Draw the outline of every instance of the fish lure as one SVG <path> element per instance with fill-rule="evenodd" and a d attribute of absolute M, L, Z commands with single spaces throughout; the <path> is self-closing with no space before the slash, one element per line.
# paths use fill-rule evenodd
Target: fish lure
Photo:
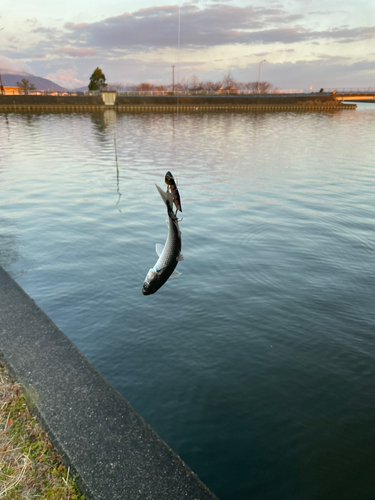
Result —
<path fill-rule="evenodd" d="M 172 193 L 166 192 L 156 186 L 167 208 L 168 219 L 167 224 L 169 229 L 167 239 L 164 247 L 158 243 L 156 246 L 156 252 L 159 257 L 153 268 L 149 270 L 144 281 L 142 289 L 143 295 L 151 295 L 161 288 L 170 277 L 178 277 L 181 273 L 175 271 L 178 262 L 184 260 L 181 250 L 181 233 L 179 228 L 178 219 L 173 211 L 173 206 L 174 198 Z"/>
<path fill-rule="evenodd" d="M 167 185 L 167 192 L 171 193 L 173 196 L 173 201 L 176 207 L 176 211 L 175 214 L 177 214 L 177 210 L 178 211 L 182 212 L 181 202 L 179 192 L 177 187 L 173 176 L 170 171 L 168 171 L 165 176 L 165 182 Z"/>

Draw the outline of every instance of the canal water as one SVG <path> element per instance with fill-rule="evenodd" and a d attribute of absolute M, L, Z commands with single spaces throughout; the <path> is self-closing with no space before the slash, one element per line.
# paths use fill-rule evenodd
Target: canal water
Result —
<path fill-rule="evenodd" d="M 373 499 L 375 488 L 375 195 L 375 105 L 360 105 L 357 110 L 327 113 L 223 114 L 117 114 L 111 110 L 97 114 L 0 114 L 0 263 L 186 463 L 222 500 Z M 167 169 L 177 178 L 182 201 L 182 249 L 185 259 L 177 268 L 183 275 L 166 283 L 154 296 L 142 296 L 141 287 L 147 272 L 156 262 L 155 243 L 164 243 L 167 233 L 166 210 L 154 184 L 163 185 Z"/>

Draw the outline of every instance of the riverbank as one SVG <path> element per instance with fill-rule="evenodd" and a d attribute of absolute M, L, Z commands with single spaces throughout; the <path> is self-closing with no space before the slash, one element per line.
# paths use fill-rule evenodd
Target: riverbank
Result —
<path fill-rule="evenodd" d="M 2 362 L 21 385 L 29 406 L 72 474 L 85 497 L 92 500 L 143 500 L 148 497 L 157 500 L 174 500 L 178 498 L 189 500 L 212 500 L 216 498 L 189 468 L 167 445 L 117 391 L 113 388 L 87 359 L 52 321 L 0 266 L 0 351 Z"/>
<path fill-rule="evenodd" d="M 0 363 L 0 498 L 11 500 L 17 500 L 23 498 L 38 498 L 54 500 L 84 500 L 85 498 L 79 491 L 70 474 L 70 470 L 64 466 L 60 456 L 54 448 L 37 420 L 32 414 L 21 391 L 21 386 L 11 378 L 6 368 Z"/>
<path fill-rule="evenodd" d="M 104 104 L 103 96 L 60 96 L 8 95 L 0 96 L 0 112 L 39 111 L 58 111 L 62 112 L 71 111 L 77 112 L 84 111 L 98 111 L 112 108 L 120 112 L 158 112 L 162 113 L 171 112 L 220 112 L 224 111 L 255 112 L 295 111 L 300 112 L 335 111 L 356 109 L 356 104 L 343 104 L 335 98 L 333 94 L 297 94 L 229 95 L 164 96 L 142 95 L 119 95 L 113 96 L 113 104 Z"/>

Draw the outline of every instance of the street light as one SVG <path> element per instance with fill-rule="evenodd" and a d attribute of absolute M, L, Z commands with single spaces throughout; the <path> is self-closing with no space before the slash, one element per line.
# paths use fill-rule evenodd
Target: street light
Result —
<path fill-rule="evenodd" d="M 258 90 L 258 94 L 260 93 L 259 90 L 260 80 L 260 76 L 261 64 L 264 62 L 266 62 L 266 60 L 262 60 L 259 64 L 258 79 L 258 84 L 257 88 Z"/>

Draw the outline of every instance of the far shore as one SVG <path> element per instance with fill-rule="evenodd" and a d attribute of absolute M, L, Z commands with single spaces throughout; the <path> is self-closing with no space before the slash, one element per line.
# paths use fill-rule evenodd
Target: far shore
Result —
<path fill-rule="evenodd" d="M 71 111 L 100 111 L 113 108 L 121 112 L 165 112 L 230 111 L 253 112 L 282 111 L 336 111 L 356 108 L 356 104 L 343 104 L 331 93 L 291 94 L 207 95 L 182 96 L 170 95 L 157 96 L 153 95 L 118 95 L 114 91 L 110 97 L 108 91 L 100 95 L 85 96 L 19 95 L 0 95 L 0 112 L 39 111 L 58 111 L 62 112 Z"/>

